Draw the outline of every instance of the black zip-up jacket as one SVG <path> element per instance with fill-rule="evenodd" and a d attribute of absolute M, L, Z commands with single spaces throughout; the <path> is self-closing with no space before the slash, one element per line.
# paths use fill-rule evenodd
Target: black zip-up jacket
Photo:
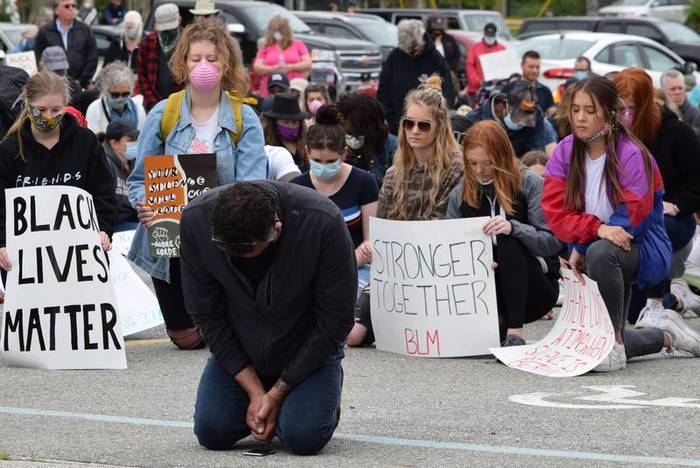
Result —
<path fill-rule="evenodd" d="M 137 212 L 131 205 L 128 195 L 128 189 L 126 180 L 133 169 L 133 161 L 129 161 L 128 168 L 125 168 L 122 162 L 106 141 L 101 144 L 105 157 L 105 161 L 113 177 L 113 181 L 115 185 L 116 203 L 116 224 L 127 222 L 138 222 L 138 217 Z"/>
<path fill-rule="evenodd" d="M 98 61 L 98 51 L 95 38 L 89 26 L 75 19 L 68 33 L 68 48 L 64 47 L 61 35 L 56 26 L 56 20 L 53 20 L 40 30 L 37 35 L 34 50 L 38 62 L 44 49 L 50 46 L 59 46 L 65 50 L 69 66 L 68 75 L 80 82 L 83 88 L 87 87 L 96 70 Z"/>
<path fill-rule="evenodd" d="M 681 214 L 688 214 L 700 211 L 700 147 L 696 136 L 689 124 L 680 121 L 670 109 L 665 106 L 662 110 L 662 123 L 655 142 L 651 146 L 650 150 L 658 165 L 664 184 L 664 200 L 674 204 L 678 207 Z"/>
<path fill-rule="evenodd" d="M 66 114 L 63 119 L 59 141 L 51 150 L 40 144 L 33 137 L 28 120 L 21 130 L 24 161 L 19 156 L 17 133 L 6 138 L 0 145 L 0 193 L 9 188 L 48 185 L 68 185 L 83 189 L 92 195 L 100 229 L 111 237 L 116 219 L 116 202 L 114 181 L 106 163 L 102 149 L 93 132 L 80 126 L 71 114 Z M 0 198 L 0 247 L 6 247 L 5 222 L 5 198 L 3 194 Z"/>
<path fill-rule="evenodd" d="M 219 187 L 199 196 L 184 210 L 180 224 L 182 284 L 186 307 L 194 322 L 199 328 L 218 362 L 232 377 L 251 364 L 263 380 L 280 378 L 289 385 L 296 386 L 339 353 L 354 322 L 354 308 L 357 286 L 357 271 L 353 244 L 341 213 L 333 202 L 313 190 L 293 184 L 270 181 L 256 181 L 259 185 L 272 192 L 278 198 L 282 225 L 281 236 L 276 242 L 272 265 L 262 278 L 256 292 L 246 276 L 236 268 L 230 258 L 212 243 L 209 217 L 218 196 L 227 186 Z"/>
<path fill-rule="evenodd" d="M 382 67 L 378 86 L 377 97 L 385 109 L 385 116 L 392 134 L 398 135 L 398 128 L 403 110 L 404 100 L 409 91 L 421 85 L 421 78 L 427 78 L 434 74 L 440 75 L 443 81 L 442 88 L 443 95 L 447 102 L 448 107 L 452 107 L 455 101 L 456 94 L 448 65 L 445 59 L 435 48 L 432 41 L 427 41 L 423 50 L 418 56 L 412 57 L 401 49 L 395 48 L 388 56 Z"/>

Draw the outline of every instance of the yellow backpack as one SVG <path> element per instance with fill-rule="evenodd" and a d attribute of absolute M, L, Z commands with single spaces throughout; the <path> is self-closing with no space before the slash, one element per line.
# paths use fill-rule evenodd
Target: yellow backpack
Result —
<path fill-rule="evenodd" d="M 181 104 L 185 94 L 185 90 L 171 94 L 167 99 L 163 115 L 162 115 L 160 128 L 163 142 L 165 142 L 170 133 L 175 127 L 180 117 Z M 257 100 L 253 98 L 245 98 L 234 95 L 225 90 L 224 92 L 231 105 L 236 128 L 235 132 L 229 130 L 229 135 L 233 144 L 237 146 L 242 130 L 242 104 L 256 105 Z"/>

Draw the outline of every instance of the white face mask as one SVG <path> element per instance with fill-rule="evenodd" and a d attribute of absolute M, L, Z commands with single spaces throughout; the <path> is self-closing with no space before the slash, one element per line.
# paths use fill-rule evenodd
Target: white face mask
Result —
<path fill-rule="evenodd" d="M 282 41 L 283 37 L 284 38 L 283 34 L 279 31 L 275 31 L 272 35 L 273 39 L 278 42 Z"/>
<path fill-rule="evenodd" d="M 346 144 L 349 148 L 353 150 L 357 150 L 363 147 L 365 142 L 365 136 L 361 136 L 357 137 L 352 135 L 346 135 L 345 140 Z"/>
<path fill-rule="evenodd" d="M 484 38 L 484 42 L 489 46 L 493 46 L 496 42 L 496 38 L 494 37 L 489 37 L 485 36 Z"/>

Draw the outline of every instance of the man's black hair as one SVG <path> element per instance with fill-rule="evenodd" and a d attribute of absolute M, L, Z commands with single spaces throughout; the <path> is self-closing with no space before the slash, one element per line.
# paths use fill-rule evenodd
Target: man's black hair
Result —
<path fill-rule="evenodd" d="M 239 182 L 221 192 L 210 215 L 210 223 L 213 236 L 220 240 L 232 243 L 262 241 L 266 240 L 278 217 L 279 203 L 274 193 L 258 184 L 250 182 Z"/>

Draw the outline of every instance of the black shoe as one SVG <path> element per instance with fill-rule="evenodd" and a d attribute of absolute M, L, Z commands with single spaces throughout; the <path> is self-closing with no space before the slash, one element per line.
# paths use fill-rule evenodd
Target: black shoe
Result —
<path fill-rule="evenodd" d="M 518 346 L 526 345 L 526 341 L 522 338 L 514 335 L 507 335 L 505 340 L 501 343 L 501 347 L 505 347 Z"/>

